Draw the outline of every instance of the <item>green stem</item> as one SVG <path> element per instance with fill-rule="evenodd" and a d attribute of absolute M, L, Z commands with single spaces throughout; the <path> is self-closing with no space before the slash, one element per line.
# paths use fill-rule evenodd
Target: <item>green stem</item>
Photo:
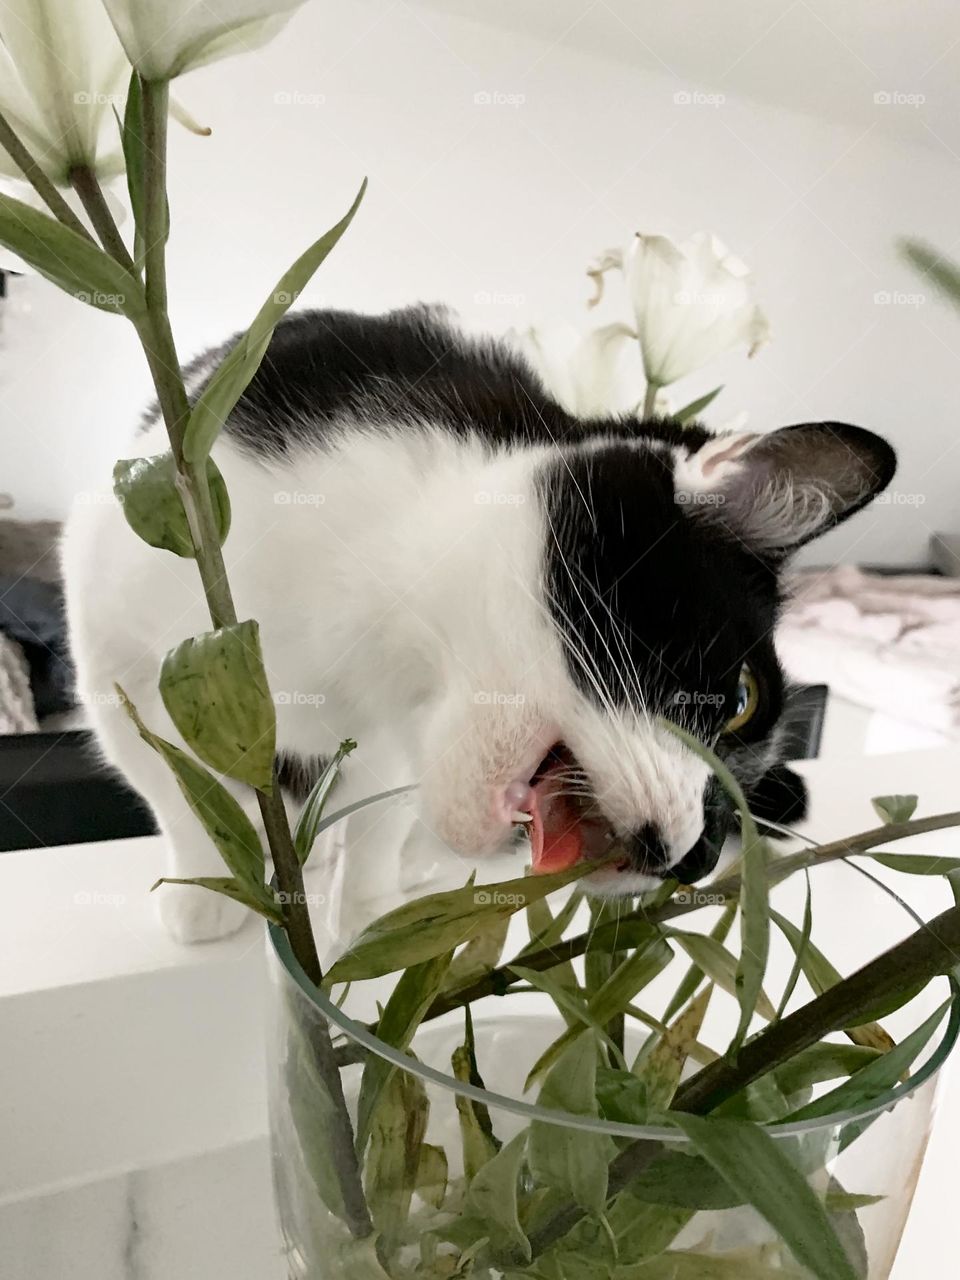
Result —
<path fill-rule="evenodd" d="M 655 405 L 657 393 L 661 389 L 659 385 L 653 382 L 648 381 L 645 393 L 642 415 L 644 420 L 652 418 L 656 416 Z"/>
<path fill-rule="evenodd" d="M 771 1023 L 742 1047 L 735 1059 L 719 1058 L 695 1074 L 679 1088 L 671 1106 L 675 1110 L 701 1112 L 712 1110 L 755 1080 L 832 1032 L 863 1024 L 886 996 L 924 986 L 935 977 L 956 970 L 960 953 L 960 906 L 954 906 L 925 924 L 908 937 L 779 1022 Z"/>
<path fill-rule="evenodd" d="M 94 172 L 88 166 L 76 166 L 70 170 L 70 180 L 105 250 L 136 278 L 139 272 L 123 240 Z"/>
<path fill-rule="evenodd" d="M 51 180 L 21 141 L 4 115 L 0 112 L 0 145 L 7 153 L 58 221 L 88 241 L 94 240 L 86 228 L 67 203 Z"/>
<path fill-rule="evenodd" d="M 190 531 L 211 621 L 217 628 L 237 623 L 237 615 L 225 567 L 205 463 L 196 467 L 185 460 L 183 449 L 190 408 L 168 314 L 165 253 L 168 225 L 166 182 L 166 130 L 169 104 L 167 83 L 142 81 L 144 138 L 146 156 L 143 225 L 146 315 L 137 328 L 150 367 L 177 470 L 177 485 Z M 293 953 L 310 980 L 319 985 L 323 976 L 311 927 L 302 874 L 275 769 L 272 791 L 256 793 L 281 895 L 284 924 Z M 311 1037 L 316 1064 L 333 1103 L 329 1124 L 332 1160 L 338 1174 L 347 1222 L 354 1237 L 368 1237 L 373 1229 L 363 1190 L 353 1132 L 328 1027 L 324 1023 Z"/>

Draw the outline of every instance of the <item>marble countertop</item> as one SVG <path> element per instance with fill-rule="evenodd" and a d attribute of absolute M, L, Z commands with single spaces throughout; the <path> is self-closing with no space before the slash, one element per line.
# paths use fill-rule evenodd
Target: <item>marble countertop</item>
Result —
<path fill-rule="evenodd" d="M 6 1280 L 281 1280 L 287 1279 L 272 1203 L 268 1141 L 265 1137 L 67 1187 L 0 1206 L 0 1269 Z"/>
<path fill-rule="evenodd" d="M 182 949 L 159 932 L 147 893 L 162 860 L 158 837 L 0 856 L 0 1102 L 0 1272 L 10 1280 L 285 1280 L 272 1205 L 266 1132 L 264 1053 L 265 968 L 262 934 L 255 921 L 224 942 Z M 810 782 L 814 805 L 807 829 L 818 838 L 874 825 L 870 795 L 917 790 L 923 813 L 957 808 L 960 747 L 866 757 L 838 752 L 800 766 Z M 956 1148 L 960 1145 L 960 1091 L 954 1074 L 944 1082 L 937 1122 L 892 1280 L 939 1274 L 939 1242 L 953 1208 Z M 910 885 L 910 900 L 929 915 L 943 908 L 942 884 L 917 877 Z M 951 831 L 918 838 L 909 847 L 960 855 L 960 833 Z"/>

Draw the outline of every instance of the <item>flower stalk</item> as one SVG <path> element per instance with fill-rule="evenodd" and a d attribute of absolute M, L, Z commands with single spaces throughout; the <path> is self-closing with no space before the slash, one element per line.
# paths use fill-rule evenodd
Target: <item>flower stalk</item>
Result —
<path fill-rule="evenodd" d="M 166 260 L 167 218 L 166 167 L 166 130 L 169 104 L 167 83 L 141 81 L 145 149 L 143 227 L 146 312 L 137 329 L 151 372 L 175 462 L 177 489 L 183 504 L 211 622 L 216 629 L 236 624 L 238 620 L 220 544 L 219 530 L 205 463 L 198 466 L 187 461 L 183 447 L 190 410 L 167 309 Z M 275 768 L 272 789 L 255 792 L 280 892 L 285 927 L 294 955 L 312 982 L 321 983 L 323 975 L 310 922 L 300 863 L 295 848 Z M 333 1102 L 330 1121 L 331 1154 L 339 1179 L 347 1223 L 354 1237 L 365 1238 L 373 1229 L 362 1186 L 353 1133 L 328 1028 L 323 1025 L 310 1037 L 316 1067 Z M 119 257 L 118 233 L 94 178 L 81 173 L 78 188 L 107 251 Z"/>
<path fill-rule="evenodd" d="M 648 381 L 645 393 L 643 407 L 642 415 L 645 421 L 655 416 L 655 407 L 657 394 L 660 389 L 656 383 Z"/>
<path fill-rule="evenodd" d="M 914 933 L 820 995 L 777 1022 L 772 1023 L 742 1047 L 734 1059 L 720 1057 L 680 1086 L 671 1106 L 675 1110 L 704 1113 L 714 1109 L 755 1080 L 842 1027 L 857 1026 L 874 1017 L 877 1006 L 886 998 L 917 989 L 939 976 L 960 968 L 960 908 L 957 904 L 921 926 Z"/>
<path fill-rule="evenodd" d="M 76 192 L 104 249 L 136 277 L 139 273 L 115 222 L 96 176 L 90 168 L 86 165 L 73 167 L 69 174 L 71 185 Z"/>

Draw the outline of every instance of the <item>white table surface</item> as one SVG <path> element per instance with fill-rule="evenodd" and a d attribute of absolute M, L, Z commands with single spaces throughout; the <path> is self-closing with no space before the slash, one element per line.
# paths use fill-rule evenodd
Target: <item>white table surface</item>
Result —
<path fill-rule="evenodd" d="M 261 931 L 253 921 L 231 940 L 183 949 L 161 934 L 146 894 L 162 863 L 159 837 L 0 855 L 0 1184 L 0 1274 L 11 1280 L 283 1280 L 270 1196 L 263 1072 L 264 963 Z M 960 807 L 960 747 L 867 757 L 837 753 L 799 766 L 808 778 L 814 805 L 806 829 L 820 839 L 874 826 L 870 795 L 916 790 L 922 814 Z M 955 1210 L 956 1151 L 960 1145 L 960 1086 L 949 1077 L 942 1088 L 938 1118 L 893 1277 L 902 1280 L 945 1274 L 940 1261 Z M 943 908 L 942 885 L 919 878 L 910 881 L 910 900 L 929 915 Z M 897 847 L 960 855 L 960 833 L 951 829 Z"/>

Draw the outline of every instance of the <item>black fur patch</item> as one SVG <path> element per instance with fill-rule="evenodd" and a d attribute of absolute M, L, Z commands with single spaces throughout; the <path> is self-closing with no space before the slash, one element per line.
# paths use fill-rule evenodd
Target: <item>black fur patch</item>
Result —
<path fill-rule="evenodd" d="M 778 725 L 784 705 L 784 678 L 772 641 L 780 600 L 779 580 L 774 562 L 753 552 L 743 542 L 693 517 L 675 498 L 670 454 L 612 442 L 590 451 L 572 452 L 546 469 L 540 482 L 549 524 L 544 578 L 554 622 L 564 638 L 570 675 L 593 702 L 665 716 L 714 746 L 749 795 L 780 758 Z M 712 870 L 733 820 L 733 803 L 713 778 L 704 797 L 704 834 L 671 874 L 692 882 Z M 758 711 L 736 735 L 723 733 L 735 713 L 741 669 L 747 662 L 759 689 Z"/>
<path fill-rule="evenodd" d="M 808 795 L 805 781 L 785 764 L 778 764 L 769 770 L 751 791 L 751 810 L 758 819 L 787 825 L 801 820 L 806 816 L 808 805 Z"/>
<path fill-rule="evenodd" d="M 391 427 L 434 423 L 457 435 L 479 438 L 493 448 L 525 443 L 575 443 L 599 434 L 637 438 L 637 418 L 584 420 L 571 416 L 552 400 L 524 360 L 503 343 L 463 336 L 449 324 L 440 308 L 414 307 L 378 316 L 332 311 L 305 311 L 288 317 L 277 327 L 263 362 L 225 426 L 229 434 L 253 454 L 284 455 L 294 444 L 323 444 L 336 424 L 351 420 Z M 683 429 L 666 426 L 656 433 L 679 442 Z M 698 427 L 682 439 L 696 444 L 708 437 Z"/>
<path fill-rule="evenodd" d="M 328 762 L 326 758 L 318 755 L 306 756 L 291 752 L 282 751 L 277 754 L 276 760 L 279 782 L 282 788 L 289 793 L 294 800 L 301 804 L 306 800 L 315 784 L 321 775 Z"/>
<path fill-rule="evenodd" d="M 747 657 L 762 690 L 760 709 L 741 737 L 742 742 L 759 741 L 778 719 L 782 708 L 783 680 L 771 639 L 780 597 L 776 570 L 738 541 L 689 517 L 675 499 L 670 458 L 658 452 L 615 443 L 589 452 L 570 454 L 545 470 L 541 484 L 550 525 L 545 578 L 555 624 L 567 638 L 568 662 L 572 676 L 586 693 L 597 698 L 596 681 L 617 706 L 633 705 L 676 720 L 709 741 L 734 714 L 740 670 Z"/>

